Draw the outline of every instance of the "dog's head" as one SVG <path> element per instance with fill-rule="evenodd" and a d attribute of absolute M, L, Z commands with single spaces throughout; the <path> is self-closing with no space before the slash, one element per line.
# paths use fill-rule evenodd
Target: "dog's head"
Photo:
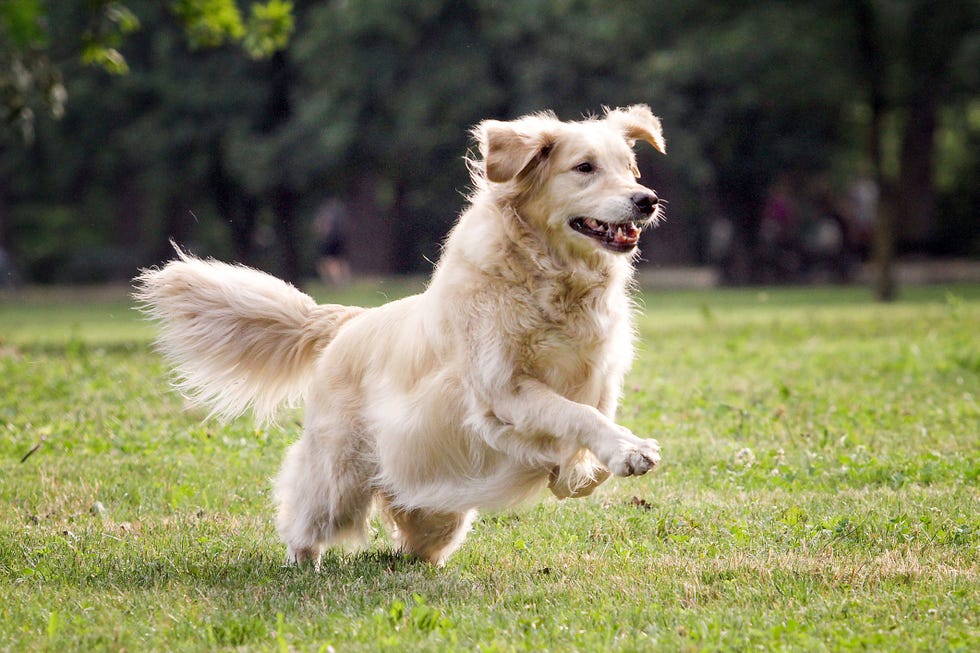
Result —
<path fill-rule="evenodd" d="M 502 202 L 510 205 L 521 218 L 546 233 L 553 243 L 583 254 L 602 252 L 618 254 L 635 252 L 643 228 L 656 222 L 662 213 L 658 197 L 654 192 L 638 183 L 639 173 L 633 148 L 637 140 L 647 141 L 661 152 L 666 152 L 660 122 L 645 105 L 635 105 L 624 109 L 606 110 L 604 117 L 576 122 L 561 122 L 552 114 L 536 114 L 508 122 L 485 120 L 474 131 L 483 158 L 473 166 L 478 185 L 488 189 Z"/>

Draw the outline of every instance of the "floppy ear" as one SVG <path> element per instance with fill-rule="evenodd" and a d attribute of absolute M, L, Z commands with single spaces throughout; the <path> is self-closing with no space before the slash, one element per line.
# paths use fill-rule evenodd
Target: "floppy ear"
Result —
<path fill-rule="evenodd" d="M 632 145 L 637 140 L 643 140 L 649 143 L 662 153 L 666 154 L 666 145 L 662 134 L 661 121 L 653 114 L 645 103 L 622 108 L 611 110 L 607 109 L 605 119 L 623 132 Z"/>
<path fill-rule="evenodd" d="M 487 180 L 494 182 L 505 182 L 515 178 L 547 157 L 554 145 L 554 136 L 544 131 L 529 132 L 523 131 L 513 123 L 490 120 L 483 122 L 474 130 L 485 162 Z"/>

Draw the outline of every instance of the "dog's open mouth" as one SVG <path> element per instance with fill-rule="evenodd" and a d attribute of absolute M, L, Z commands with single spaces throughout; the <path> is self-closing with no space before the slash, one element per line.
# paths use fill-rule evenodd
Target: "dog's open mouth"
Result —
<path fill-rule="evenodd" d="M 586 217 L 578 217 L 571 220 L 569 224 L 572 229 L 599 242 L 603 247 L 616 252 L 628 252 L 634 249 L 638 244 L 641 231 L 641 226 L 631 221 L 619 223 L 607 223 Z"/>

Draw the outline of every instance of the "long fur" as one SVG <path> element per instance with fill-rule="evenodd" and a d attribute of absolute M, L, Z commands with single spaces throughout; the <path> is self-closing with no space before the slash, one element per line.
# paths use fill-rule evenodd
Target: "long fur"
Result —
<path fill-rule="evenodd" d="M 156 346 L 176 369 L 179 388 L 197 403 L 212 408 L 212 415 L 231 420 L 252 408 L 258 422 L 270 422 L 282 404 L 295 405 L 305 394 L 316 358 L 346 320 L 362 312 L 362 308 L 317 304 L 313 299 L 277 278 L 243 266 L 196 259 L 177 249 L 178 259 L 159 269 L 145 269 L 135 280 L 137 289 L 134 295 L 148 316 L 161 324 Z"/>
<path fill-rule="evenodd" d="M 372 508 L 380 508 L 401 550 L 440 564 L 460 545 L 478 509 L 508 506 L 547 486 L 559 498 L 585 496 L 610 475 L 643 475 L 659 461 L 659 444 L 637 437 L 613 421 L 634 349 L 629 292 L 635 253 L 629 251 L 628 234 L 659 219 L 655 195 L 637 182 L 632 144 L 639 138 L 664 151 L 659 121 L 641 104 L 580 122 L 564 123 L 549 114 L 537 114 L 509 122 L 486 121 L 473 130 L 481 156 L 468 160 L 474 187 L 469 204 L 449 236 L 427 291 L 371 309 L 319 304 L 283 281 L 247 268 L 194 258 L 178 250 L 178 258 L 161 268 L 145 271 L 136 279 L 136 297 L 162 328 L 157 346 L 176 368 L 180 389 L 221 417 L 234 417 L 251 408 L 259 420 L 273 419 L 278 405 L 306 400 L 304 436 L 288 450 L 275 486 L 279 528 L 292 561 L 318 560 L 325 545 L 364 540 Z M 582 231 L 583 219 L 607 234 L 606 240 Z"/>

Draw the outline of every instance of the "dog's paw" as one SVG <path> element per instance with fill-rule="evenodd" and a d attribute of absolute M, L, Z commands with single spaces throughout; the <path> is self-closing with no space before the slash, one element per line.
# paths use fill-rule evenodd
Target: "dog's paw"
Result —
<path fill-rule="evenodd" d="M 321 555 L 320 547 L 303 547 L 295 548 L 288 545 L 286 559 L 286 566 L 304 567 L 311 562 L 313 568 L 317 573 L 320 569 Z"/>
<path fill-rule="evenodd" d="M 631 445 L 614 455 L 609 464 L 610 469 L 616 476 L 623 476 L 644 475 L 660 462 L 660 444 L 654 439 L 645 439 L 635 445 Z"/>

